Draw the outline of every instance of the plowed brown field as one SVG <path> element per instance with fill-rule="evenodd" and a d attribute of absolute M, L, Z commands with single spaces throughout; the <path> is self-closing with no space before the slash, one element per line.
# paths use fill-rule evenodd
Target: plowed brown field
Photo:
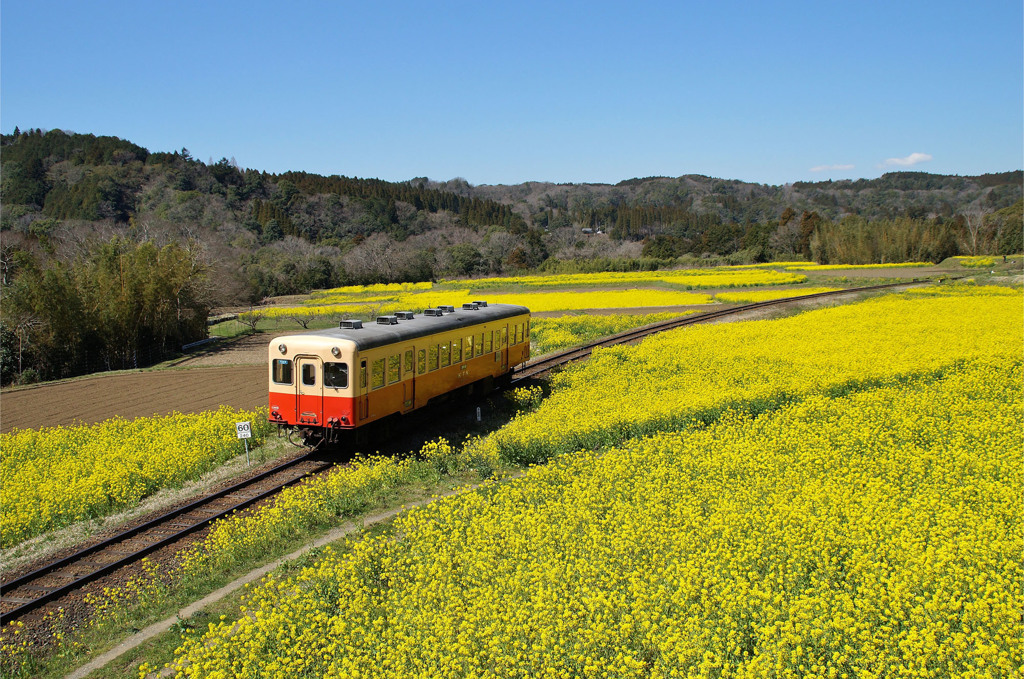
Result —
<path fill-rule="evenodd" d="M 250 408 L 267 404 L 267 370 L 261 365 L 243 365 L 102 375 L 6 392 L 0 395 L 0 431 L 7 432 L 14 428 L 39 428 L 44 426 L 67 425 L 77 422 L 95 423 L 117 415 L 130 419 L 135 417 L 167 414 L 176 410 L 185 413 L 214 409 L 223 404 L 239 408 Z"/>

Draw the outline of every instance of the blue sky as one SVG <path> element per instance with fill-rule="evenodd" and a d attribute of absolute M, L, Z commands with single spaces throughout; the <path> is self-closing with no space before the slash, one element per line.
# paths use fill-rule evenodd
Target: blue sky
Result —
<path fill-rule="evenodd" d="M 778 2 L 488 3 L 185 1 L 180 2 L 5 0 L 0 8 L 0 129 L 39 127 L 122 137 L 154 151 L 188 150 L 203 161 L 234 157 L 240 166 L 275 172 L 294 170 L 391 180 L 463 177 L 475 185 L 526 181 L 608 182 L 653 175 L 699 174 L 764 183 L 867 177 L 902 168 L 959 175 L 1022 169 L 1024 162 L 1024 19 L 1020 0 L 992 2 Z"/>

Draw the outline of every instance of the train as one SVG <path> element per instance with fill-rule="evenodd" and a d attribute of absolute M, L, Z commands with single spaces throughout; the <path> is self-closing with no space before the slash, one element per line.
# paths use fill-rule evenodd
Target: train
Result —
<path fill-rule="evenodd" d="M 274 337 L 269 346 L 269 419 L 294 442 L 297 434 L 302 445 L 314 446 L 324 442 L 337 442 L 348 434 L 391 417 L 406 414 L 452 395 L 485 393 L 510 380 L 513 369 L 530 358 L 530 310 L 522 305 L 490 304 L 482 300 L 461 305 L 429 308 L 420 313 L 402 311 L 377 317 L 371 324 L 352 319 L 339 321 L 339 327 Z"/>

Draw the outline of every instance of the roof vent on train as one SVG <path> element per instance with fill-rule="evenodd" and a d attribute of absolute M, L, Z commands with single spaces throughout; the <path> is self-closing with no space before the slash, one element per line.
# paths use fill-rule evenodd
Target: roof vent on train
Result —
<path fill-rule="evenodd" d="M 379 316 L 375 319 L 377 324 L 386 325 L 394 325 L 398 324 L 398 317 L 393 315 L 389 315 L 387 316 Z"/>
<path fill-rule="evenodd" d="M 396 311 L 395 316 L 400 320 L 410 320 L 414 318 L 414 313 L 410 311 Z"/>
<path fill-rule="evenodd" d="M 476 304 L 479 308 L 484 308 L 488 306 L 488 304 L 486 301 L 478 300 L 474 300 L 472 304 Z"/>
<path fill-rule="evenodd" d="M 465 310 L 477 310 L 481 307 L 475 302 L 470 303 L 465 303 L 461 306 Z"/>
<path fill-rule="evenodd" d="M 430 317 L 437 317 L 442 316 L 444 312 L 438 308 L 428 308 L 424 310 L 424 315 Z"/>
<path fill-rule="evenodd" d="M 450 314 L 455 312 L 454 306 L 448 305 L 438 305 L 437 309 L 439 309 L 444 313 Z"/>
<path fill-rule="evenodd" d="M 364 326 L 362 320 L 356 319 L 345 319 L 340 321 L 339 327 L 342 329 L 360 329 Z"/>

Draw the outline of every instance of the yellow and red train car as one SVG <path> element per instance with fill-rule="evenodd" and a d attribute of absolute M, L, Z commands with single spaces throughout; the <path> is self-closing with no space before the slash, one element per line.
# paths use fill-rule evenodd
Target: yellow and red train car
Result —
<path fill-rule="evenodd" d="M 489 390 L 499 381 L 509 376 L 513 368 L 529 359 L 530 311 L 524 306 L 475 302 L 456 308 L 449 306 L 426 310 L 421 314 L 402 312 L 377 318 L 375 322 L 341 321 L 339 328 L 276 337 L 269 344 L 269 421 L 301 434 L 305 443 L 336 439 L 342 431 L 356 429 L 395 414 L 407 413 L 455 391 Z"/>

